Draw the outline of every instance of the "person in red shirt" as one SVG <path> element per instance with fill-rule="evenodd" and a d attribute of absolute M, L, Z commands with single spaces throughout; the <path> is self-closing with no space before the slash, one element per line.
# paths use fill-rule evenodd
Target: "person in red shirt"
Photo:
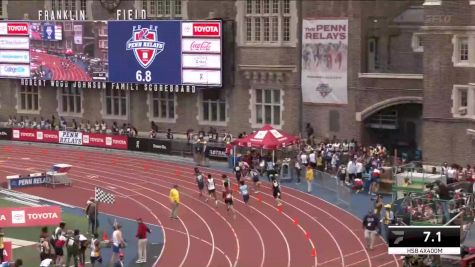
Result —
<path fill-rule="evenodd" d="M 147 259 L 147 233 L 151 233 L 151 231 L 143 222 L 141 218 L 138 218 L 137 221 L 138 225 L 136 237 L 138 238 L 138 258 L 136 262 L 137 263 L 145 263 Z"/>
<path fill-rule="evenodd" d="M 232 191 L 229 186 L 228 182 L 224 182 L 224 190 L 222 194 L 222 196 L 227 207 L 227 212 L 231 211 L 234 220 L 236 217 L 236 215 L 233 206 L 233 202 Z"/>

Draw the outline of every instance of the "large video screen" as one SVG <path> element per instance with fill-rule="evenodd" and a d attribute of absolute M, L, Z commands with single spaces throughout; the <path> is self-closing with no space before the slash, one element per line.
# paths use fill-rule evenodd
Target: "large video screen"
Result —
<path fill-rule="evenodd" d="M 0 77 L 7 78 L 13 77 L 65 81 L 102 81 L 116 83 L 139 83 L 173 85 L 193 85 L 218 87 L 222 85 L 222 26 L 220 21 L 63 21 L 47 22 L 43 21 L 17 22 L 0 22 Z"/>
<path fill-rule="evenodd" d="M 53 24 L 46 24 L 42 22 L 32 22 L 30 25 L 30 55 L 31 77 L 35 79 L 48 80 L 75 81 L 93 81 L 98 80 L 105 81 L 108 79 L 107 38 L 107 21 L 66 21 Z M 64 34 L 55 42 L 51 42 L 40 35 L 35 36 L 33 28 L 39 25 L 64 29 Z M 53 38 L 57 38 L 58 34 L 55 34 Z"/>
<path fill-rule="evenodd" d="M 31 22 L 30 25 L 30 38 L 31 40 L 54 41 L 61 41 L 62 39 L 62 22 Z"/>

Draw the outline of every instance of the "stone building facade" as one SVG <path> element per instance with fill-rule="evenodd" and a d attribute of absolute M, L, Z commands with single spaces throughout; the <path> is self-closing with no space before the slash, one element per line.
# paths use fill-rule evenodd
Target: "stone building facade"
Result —
<path fill-rule="evenodd" d="M 442 161 L 455 162 L 473 165 L 475 158 L 475 144 L 473 137 L 475 126 L 474 122 L 475 110 L 475 67 L 475 1 L 431 1 L 424 7 L 425 23 L 422 28 L 424 47 L 424 92 L 423 115 L 423 134 L 431 138 L 424 138 L 423 147 L 426 160 L 438 162 Z"/>
<path fill-rule="evenodd" d="M 465 158 L 473 157 L 471 136 L 467 136 L 467 129 L 473 128 L 471 119 L 475 114 L 472 68 L 475 37 L 471 36 L 473 20 L 473 1 L 437 1 L 431 0 L 375 1 L 271 0 L 133 0 L 120 2 L 116 9 L 146 9 L 148 19 L 222 19 L 224 24 L 223 43 L 224 87 L 217 89 L 201 89 L 194 93 L 163 94 L 138 91 L 122 91 L 116 95 L 112 90 L 83 89 L 73 93 L 56 88 L 23 88 L 17 80 L 0 79 L 0 121 L 12 114 L 34 117 L 54 115 L 77 120 L 130 122 L 141 131 L 148 131 L 151 120 L 155 121 L 162 130 L 170 128 L 177 132 L 184 132 L 188 129 L 208 130 L 210 126 L 236 134 L 243 131 L 248 132 L 267 123 L 294 134 L 302 133 L 306 123 L 311 123 L 318 137 L 354 138 L 367 143 L 386 142 L 399 149 L 416 148 L 422 149 L 426 160 L 435 161 L 452 158 L 460 162 Z M 301 81 L 301 46 L 302 20 L 307 18 L 347 18 L 349 27 L 348 88 L 348 105 L 302 104 Z M 2 1 L 0 15 L 9 19 L 37 19 L 39 10 L 82 8 L 89 20 L 115 19 L 116 11 L 105 8 L 100 1 L 82 0 Z M 469 55 L 459 63 L 454 63 L 454 45 L 463 46 Z M 80 107 L 65 111 L 63 102 L 72 97 Z M 108 103 L 117 103 L 118 112 L 111 114 Z"/>

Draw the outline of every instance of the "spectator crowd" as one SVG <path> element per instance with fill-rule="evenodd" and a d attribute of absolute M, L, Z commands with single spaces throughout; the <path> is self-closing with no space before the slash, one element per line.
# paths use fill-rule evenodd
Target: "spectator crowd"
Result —
<path fill-rule="evenodd" d="M 9 116 L 7 124 L 8 127 L 26 128 L 48 130 L 73 131 L 77 131 L 89 133 L 114 134 L 115 135 L 125 135 L 133 137 L 138 135 L 138 130 L 129 123 L 124 123 L 120 127 L 115 120 L 110 126 L 103 119 L 101 122 L 97 121 L 93 124 L 88 120 L 82 120 L 79 122 L 74 119 L 68 122 L 64 117 L 59 117 L 59 119 L 52 115 L 50 119 L 42 117 L 38 120 L 35 116 L 32 120 L 26 116 L 21 116 L 19 120 L 17 120 L 16 116 Z"/>

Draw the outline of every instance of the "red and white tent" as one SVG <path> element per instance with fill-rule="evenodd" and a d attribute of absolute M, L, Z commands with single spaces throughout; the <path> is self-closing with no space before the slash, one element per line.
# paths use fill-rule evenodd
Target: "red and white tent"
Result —
<path fill-rule="evenodd" d="M 298 143 L 299 139 L 297 136 L 290 135 L 282 131 L 275 129 L 269 125 L 265 125 L 259 130 L 240 139 L 233 141 L 232 144 L 236 146 L 256 148 L 271 150 L 282 148 Z"/>

